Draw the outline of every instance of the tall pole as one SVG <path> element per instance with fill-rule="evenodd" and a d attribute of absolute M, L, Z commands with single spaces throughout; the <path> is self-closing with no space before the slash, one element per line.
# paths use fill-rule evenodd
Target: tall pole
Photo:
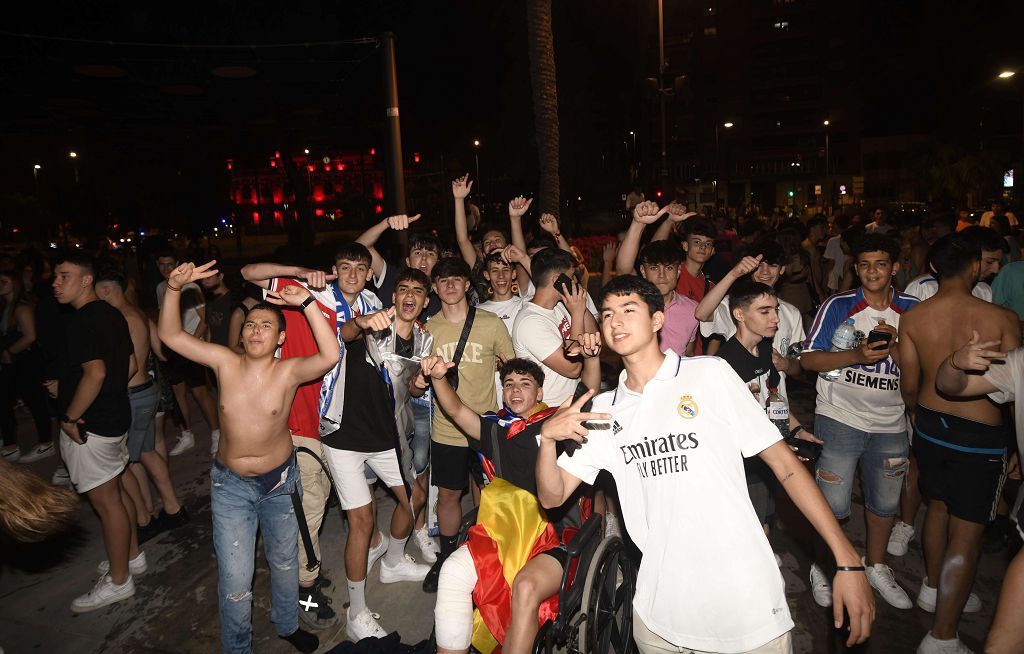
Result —
<path fill-rule="evenodd" d="M 664 85 L 665 73 L 664 32 L 663 7 L 663 0 L 658 0 L 659 58 L 659 71 L 658 88 L 660 107 L 661 139 L 661 168 L 660 175 L 663 187 L 667 186 L 668 171 L 667 160 L 666 102 Z"/>
<path fill-rule="evenodd" d="M 406 204 L 398 100 L 395 43 L 394 33 L 386 32 L 379 38 L 384 55 L 382 59 L 386 100 L 386 119 L 385 123 L 386 139 L 386 207 L 389 215 L 406 214 Z M 403 256 L 408 253 L 408 230 L 400 230 L 400 242 Z"/>

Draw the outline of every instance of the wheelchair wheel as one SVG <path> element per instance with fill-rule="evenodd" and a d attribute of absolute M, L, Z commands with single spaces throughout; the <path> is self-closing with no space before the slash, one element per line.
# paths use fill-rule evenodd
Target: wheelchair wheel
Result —
<path fill-rule="evenodd" d="M 623 541 L 617 537 L 603 539 L 598 547 L 586 576 L 583 599 L 586 618 L 580 628 L 580 651 L 586 654 L 630 654 L 636 651 L 632 636 L 632 607 L 637 571 L 635 563 L 626 551 Z"/>

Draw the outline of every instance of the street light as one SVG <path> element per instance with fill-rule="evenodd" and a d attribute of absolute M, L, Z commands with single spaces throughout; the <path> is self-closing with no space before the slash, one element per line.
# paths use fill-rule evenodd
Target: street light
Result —
<path fill-rule="evenodd" d="M 1001 79 L 1008 79 L 1013 77 L 1016 73 L 1016 71 L 1005 70 L 999 73 L 998 76 Z"/>
<path fill-rule="evenodd" d="M 830 174 L 830 155 L 829 151 L 830 139 L 829 129 L 830 121 L 826 119 L 822 121 L 825 128 L 825 167 L 826 181 L 828 185 L 828 202 L 832 203 L 832 190 L 834 185 L 832 182 Z"/>
<path fill-rule="evenodd" d="M 304 149 L 304 154 L 308 155 L 310 154 L 310 150 L 307 148 Z"/>
<path fill-rule="evenodd" d="M 730 122 L 725 122 L 723 125 L 723 127 L 728 128 L 732 128 L 734 125 L 734 123 Z"/>
<path fill-rule="evenodd" d="M 77 152 L 73 151 L 70 151 L 69 153 L 69 157 L 73 159 L 78 157 Z"/>
<path fill-rule="evenodd" d="M 478 188 L 482 187 L 481 186 L 480 176 L 479 155 L 480 140 L 474 139 L 473 143 L 474 149 L 474 154 L 476 169 L 476 176 Z"/>
<path fill-rule="evenodd" d="M 1021 167 L 1024 168 L 1024 93 L 1021 97 L 1022 109 L 1022 122 L 1021 145 L 1022 158 Z M 1015 76 L 1017 71 L 1013 70 L 1004 70 L 998 74 L 998 79 L 1003 80 L 1009 80 Z M 1019 171 L 1015 171 L 1016 174 Z"/>

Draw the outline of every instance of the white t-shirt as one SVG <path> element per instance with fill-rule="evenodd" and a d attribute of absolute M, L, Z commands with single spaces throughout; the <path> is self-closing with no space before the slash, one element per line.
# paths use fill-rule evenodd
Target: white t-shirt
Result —
<path fill-rule="evenodd" d="M 715 357 L 682 358 L 669 350 L 659 371 L 640 394 L 627 390 L 623 371 L 618 388 L 595 397 L 593 411 L 611 413 L 612 423 L 595 423 L 585 444 L 570 457 L 561 455 L 557 464 L 586 483 L 593 483 L 600 470 L 608 470 L 615 480 L 627 530 L 643 554 L 633 606 L 643 623 L 654 633 L 677 646 L 713 652 L 744 652 L 761 646 L 793 628 L 782 579 L 771 548 L 751 504 L 744 475 L 743 457 L 752 457 L 780 440 L 780 434 L 727 362 Z"/>
<path fill-rule="evenodd" d="M 205 305 L 205 300 L 201 288 L 195 282 L 184 284 L 181 290 L 181 317 L 183 329 L 194 337 L 201 321 L 200 311 Z M 167 285 L 166 280 L 159 283 L 155 290 L 158 297 L 158 307 L 162 308 L 166 291 Z M 204 336 L 199 333 L 199 337 Z"/>
<path fill-rule="evenodd" d="M 848 257 L 842 249 L 840 236 L 834 236 L 829 239 L 827 243 L 822 258 L 834 261 L 834 264 L 830 272 L 829 278 L 827 281 L 829 289 L 838 289 L 840 285 L 845 267 Z"/>
<path fill-rule="evenodd" d="M 544 402 L 551 406 L 557 406 L 573 394 L 578 384 L 578 378 L 566 378 L 544 364 L 543 360 L 562 348 L 565 340 L 570 334 L 571 319 L 567 310 L 560 302 L 552 309 L 545 309 L 532 302 L 525 302 L 516 317 L 511 335 L 516 356 L 533 361 L 541 367 L 545 376 L 543 387 L 544 395 Z"/>
<path fill-rule="evenodd" d="M 523 297 L 514 294 L 509 300 L 501 301 L 488 300 L 477 305 L 480 309 L 489 311 L 496 314 L 503 321 L 511 336 L 515 319 L 524 303 Z"/>
<path fill-rule="evenodd" d="M 992 364 L 984 375 L 984 378 L 998 388 L 998 391 L 987 395 L 991 400 L 1000 404 L 1014 402 L 1017 396 L 1024 396 L 1024 347 L 1018 347 L 1008 353 L 1005 364 Z M 1015 422 L 1018 451 L 1024 452 L 1024 410 L 1018 406 L 1015 412 Z"/>
<path fill-rule="evenodd" d="M 938 281 L 932 274 L 926 274 L 918 277 L 910 282 L 905 290 L 906 293 L 915 297 L 922 301 L 926 300 L 934 296 L 938 290 Z M 979 299 L 992 303 L 993 293 L 991 286 L 984 282 L 977 282 L 972 290 L 972 294 Z"/>

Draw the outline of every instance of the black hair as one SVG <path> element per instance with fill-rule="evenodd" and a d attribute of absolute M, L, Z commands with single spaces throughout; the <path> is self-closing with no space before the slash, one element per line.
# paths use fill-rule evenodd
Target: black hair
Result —
<path fill-rule="evenodd" d="M 766 284 L 755 281 L 749 278 L 742 278 L 732 285 L 728 293 L 730 310 L 738 308 L 741 309 L 747 309 L 756 299 L 765 295 L 776 297 L 777 293 L 774 288 Z"/>
<path fill-rule="evenodd" d="M 509 267 L 514 267 L 510 264 L 502 257 L 502 251 L 494 251 L 486 256 L 483 261 L 483 267 L 485 271 L 491 263 L 499 263 Z"/>
<path fill-rule="evenodd" d="M 853 225 L 843 230 L 840 234 L 840 239 L 847 244 L 848 247 L 852 250 L 855 243 L 864 234 L 864 228 L 860 225 Z"/>
<path fill-rule="evenodd" d="M 281 309 L 276 305 L 266 302 L 259 302 L 245 312 L 245 319 L 254 311 L 260 310 L 269 311 L 274 314 L 278 324 L 278 332 L 284 332 L 286 328 L 286 324 L 284 315 Z"/>
<path fill-rule="evenodd" d="M 752 216 L 745 219 L 738 224 L 737 234 L 740 239 L 744 239 L 766 231 L 765 224 L 755 217 Z"/>
<path fill-rule="evenodd" d="M 489 232 L 498 232 L 505 239 L 506 243 L 511 243 L 511 238 L 508 230 L 496 224 L 482 224 L 477 228 L 476 233 L 477 239 L 482 240 L 485 235 Z"/>
<path fill-rule="evenodd" d="M 718 235 L 714 222 L 704 217 L 696 216 L 686 220 L 683 224 L 683 238 L 687 239 L 691 236 L 696 235 L 703 236 L 712 239 L 716 239 Z"/>
<path fill-rule="evenodd" d="M 424 272 L 417 268 L 405 267 L 396 276 L 394 282 L 394 288 L 397 289 L 398 285 L 403 282 L 414 282 L 422 285 L 429 295 L 431 287 L 431 280 Z"/>
<path fill-rule="evenodd" d="M 500 377 L 503 383 L 506 375 L 514 373 L 527 375 L 533 378 L 538 387 L 543 387 L 545 376 L 543 371 L 537 363 L 526 359 L 517 357 L 500 364 L 499 369 Z"/>
<path fill-rule="evenodd" d="M 836 231 L 840 233 L 853 225 L 853 220 L 852 216 L 845 214 L 838 214 L 834 220 Z"/>
<path fill-rule="evenodd" d="M 643 266 L 658 265 L 680 265 L 684 259 L 684 255 L 681 249 L 674 243 L 666 240 L 652 242 L 648 244 L 640 251 L 638 259 L 639 264 Z"/>
<path fill-rule="evenodd" d="M 537 249 L 558 248 L 557 242 L 553 236 L 546 232 L 534 236 L 528 245 L 528 249 Z"/>
<path fill-rule="evenodd" d="M 653 283 L 635 275 L 618 275 L 599 291 L 596 303 L 599 309 L 603 311 L 603 302 L 609 296 L 626 296 L 632 294 L 636 294 L 648 305 L 649 311 L 652 315 L 656 312 L 664 312 L 664 299 L 661 293 Z"/>
<path fill-rule="evenodd" d="M 807 220 L 806 227 L 808 231 L 819 225 L 827 228 L 827 219 L 823 215 L 819 214 Z"/>
<path fill-rule="evenodd" d="M 788 259 L 784 248 L 779 242 L 770 237 L 764 237 L 754 242 L 750 246 L 743 254 L 747 256 L 755 257 L 761 254 L 763 262 L 769 265 L 781 266 L 786 264 Z"/>
<path fill-rule="evenodd" d="M 998 232 L 991 228 L 978 225 L 974 225 L 959 232 L 959 234 L 971 240 L 978 246 L 980 250 L 992 252 L 997 251 L 1008 251 L 1008 245 L 1004 238 L 1002 238 Z"/>
<path fill-rule="evenodd" d="M 453 277 L 460 277 L 468 281 L 471 279 L 471 270 L 468 264 L 460 257 L 447 257 L 439 260 L 432 270 L 432 281 L 436 283 L 438 280 Z"/>
<path fill-rule="evenodd" d="M 334 260 L 336 262 L 344 260 L 354 262 L 365 263 L 369 266 L 372 262 L 372 258 L 368 249 L 362 244 L 352 241 L 348 241 L 341 244 L 336 252 Z"/>
<path fill-rule="evenodd" d="M 439 240 L 429 233 L 417 233 L 409 235 L 409 253 L 416 249 L 422 249 L 435 252 L 440 256 L 441 246 Z"/>
<path fill-rule="evenodd" d="M 95 276 L 96 266 L 94 258 L 86 253 L 77 251 L 69 251 L 60 256 L 55 260 L 55 266 L 61 263 L 68 263 L 80 267 L 85 275 Z"/>
<path fill-rule="evenodd" d="M 157 261 L 161 258 L 171 258 L 178 262 L 178 256 L 174 250 L 168 245 L 163 245 L 153 250 L 153 260 Z"/>
<path fill-rule="evenodd" d="M 569 273 L 575 268 L 576 262 L 572 254 L 558 248 L 548 248 L 536 253 L 531 260 L 531 276 L 537 288 L 550 286 L 553 282 L 553 278 L 559 273 Z"/>
<path fill-rule="evenodd" d="M 856 262 L 860 255 L 867 252 L 874 252 L 878 251 L 887 253 L 890 257 L 890 261 L 894 263 L 898 262 L 901 249 L 900 245 L 895 239 L 888 236 L 876 233 L 870 233 L 864 235 L 855 242 L 852 249 L 851 256 Z"/>
<path fill-rule="evenodd" d="M 934 272 L 936 279 L 941 280 L 961 274 L 975 262 L 980 261 L 982 248 L 978 242 L 961 233 L 946 235 L 937 240 L 930 248 L 928 254 L 928 261 Z"/>
<path fill-rule="evenodd" d="M 123 290 L 127 288 L 126 278 L 122 271 L 114 267 L 106 266 L 99 270 L 94 277 L 94 283 L 97 284 L 104 282 L 115 283 Z"/>

